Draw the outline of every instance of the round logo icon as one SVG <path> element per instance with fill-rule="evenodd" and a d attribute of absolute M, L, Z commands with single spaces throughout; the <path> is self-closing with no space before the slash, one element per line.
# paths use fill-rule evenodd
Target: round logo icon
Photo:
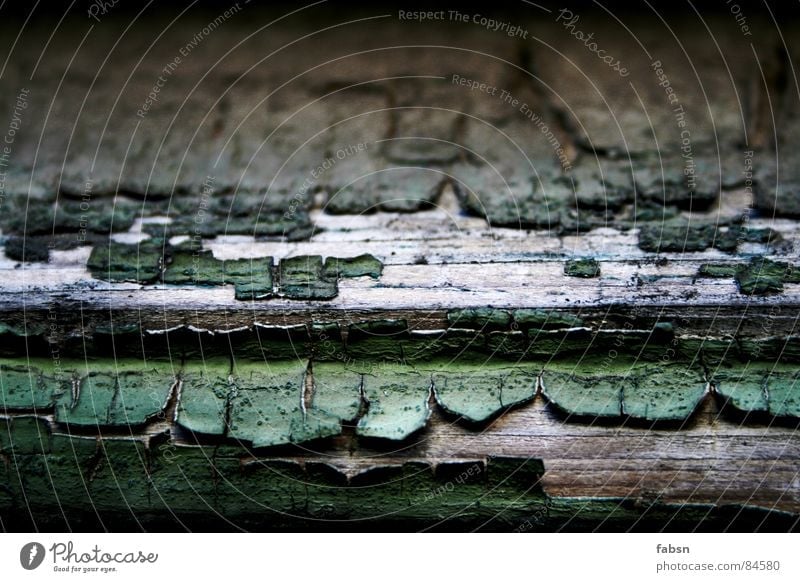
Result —
<path fill-rule="evenodd" d="M 20 552 L 20 562 L 23 568 L 27 570 L 33 570 L 40 566 L 45 557 L 45 549 L 42 544 L 35 542 L 30 542 L 23 546 Z"/>

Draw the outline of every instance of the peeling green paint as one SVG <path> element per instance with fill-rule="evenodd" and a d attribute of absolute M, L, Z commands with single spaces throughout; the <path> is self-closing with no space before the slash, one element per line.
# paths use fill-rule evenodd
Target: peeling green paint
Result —
<path fill-rule="evenodd" d="M 598 262 L 592 258 L 587 259 L 579 259 L 569 260 L 565 263 L 564 270 L 564 274 L 571 277 L 588 278 L 600 277 L 600 266 Z"/>
<path fill-rule="evenodd" d="M 662 366 L 650 366 L 637 370 L 636 382 L 633 390 L 624 386 L 622 398 L 622 412 L 632 417 L 650 421 L 684 421 L 692 414 L 706 393 L 706 384 L 699 371 L 694 371 L 680 365 L 664 365 Z"/>
<path fill-rule="evenodd" d="M 522 329 L 536 328 L 543 329 L 553 329 L 579 327 L 583 327 L 584 323 L 582 319 L 572 314 L 554 311 L 548 311 L 537 309 L 518 309 L 513 312 L 513 320 Z"/>
<path fill-rule="evenodd" d="M 778 417 L 800 418 L 800 373 L 795 366 L 759 364 L 752 364 L 746 367 L 735 367 L 731 369 L 722 369 L 715 372 L 712 380 L 718 393 L 733 407 L 743 412 L 763 412 Z"/>
<path fill-rule="evenodd" d="M 579 366 L 547 365 L 542 377 L 543 393 L 555 406 L 568 414 L 579 416 L 615 418 L 625 416 L 648 421 L 684 421 L 692 414 L 706 393 L 706 386 L 701 373 L 680 365 L 636 365 L 631 362 L 618 361 L 610 365 L 588 362 Z"/>
<path fill-rule="evenodd" d="M 521 369 L 490 366 L 467 368 L 457 366 L 453 368 L 447 367 L 433 373 L 433 387 L 437 403 L 447 411 L 475 423 L 484 422 L 508 407 L 531 399 L 535 396 L 537 388 L 537 373 Z"/>
<path fill-rule="evenodd" d="M 293 299 L 331 299 L 337 296 L 338 288 L 335 279 L 331 280 L 323 277 L 323 260 L 320 255 L 314 256 L 299 256 L 280 260 L 278 286 L 281 294 Z"/>
<path fill-rule="evenodd" d="M 403 440 L 424 427 L 430 415 L 428 401 L 430 396 L 431 384 L 430 376 L 411 371 L 405 367 L 384 365 L 363 376 L 363 394 L 368 404 L 368 412 L 358 421 L 357 434 L 361 436 L 383 438 L 393 440 Z"/>
<path fill-rule="evenodd" d="M 548 365 L 542 376 L 542 387 L 544 396 L 554 405 L 565 413 L 578 416 L 605 417 L 619 417 L 622 413 L 622 386 L 625 381 L 625 374 L 611 375 L 600 373 L 588 374 L 579 368 L 573 372 L 566 365 L 563 371 Z"/>
<path fill-rule="evenodd" d="M 306 362 L 292 363 L 280 363 L 237 365 L 234 371 L 235 396 L 231 399 L 228 437 L 252 443 L 253 447 L 271 446 L 296 442 L 300 442 L 337 435 L 341 432 L 341 419 L 331 415 L 318 408 L 305 409 L 303 399 L 306 368 Z"/>
<path fill-rule="evenodd" d="M 324 363 L 314 363 L 313 368 L 313 396 L 309 406 L 309 410 L 331 416 L 344 421 L 354 421 L 358 416 L 362 407 L 361 392 L 361 375 L 338 364 Z"/>
<path fill-rule="evenodd" d="M 0 410 L 42 410 L 51 409 L 60 401 L 65 398 L 70 399 L 74 372 L 66 362 L 55 367 L 53 360 L 5 360 L 0 366 L 0 386 L 2 398 L 0 402 Z"/>
<path fill-rule="evenodd" d="M 707 224 L 696 224 L 680 219 L 677 219 L 656 224 L 644 224 L 640 227 L 638 240 L 639 248 L 648 252 L 699 252 L 712 247 L 714 243 L 716 232 L 715 226 Z"/>
<path fill-rule="evenodd" d="M 117 282 L 127 281 L 145 284 L 154 282 L 159 277 L 163 260 L 163 249 L 162 245 L 149 241 L 145 241 L 137 245 L 124 244 L 111 241 L 107 243 L 94 246 L 88 261 L 87 266 L 94 277 L 103 280 Z"/>
<path fill-rule="evenodd" d="M 342 258 L 328 257 L 325 262 L 322 276 L 327 279 L 331 279 L 367 276 L 377 279 L 381 276 L 383 268 L 383 264 L 371 254 L 364 254 L 351 258 Z"/>
<path fill-rule="evenodd" d="M 762 257 L 753 257 L 749 264 L 739 266 L 735 275 L 735 279 L 739 287 L 740 292 L 747 295 L 758 295 L 783 292 L 783 283 L 795 283 L 800 282 L 800 269 L 786 263 L 773 261 Z"/>
<path fill-rule="evenodd" d="M 177 424 L 189 430 L 200 434 L 223 435 L 227 430 L 227 413 L 230 399 L 232 395 L 232 386 L 230 378 L 230 360 L 208 360 L 200 364 L 189 365 L 181 374 L 181 384 L 180 397 L 177 408 L 176 419 Z"/>
<path fill-rule="evenodd" d="M 511 323 L 511 314 L 507 311 L 490 307 L 480 308 L 468 308 L 448 311 L 447 318 L 451 326 L 460 328 L 477 329 L 505 329 L 509 327 Z"/>

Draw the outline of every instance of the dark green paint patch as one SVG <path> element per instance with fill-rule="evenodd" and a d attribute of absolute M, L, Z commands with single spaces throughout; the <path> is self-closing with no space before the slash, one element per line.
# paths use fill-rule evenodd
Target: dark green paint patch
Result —
<path fill-rule="evenodd" d="M 447 316 L 448 322 L 452 327 L 472 329 L 506 329 L 510 326 L 512 318 L 510 312 L 505 310 L 488 307 L 480 307 L 478 308 L 468 308 L 448 311 Z"/>
<path fill-rule="evenodd" d="M 5 241 L 4 248 L 5 254 L 10 260 L 32 262 L 48 262 L 50 248 L 46 239 L 39 237 L 32 237 L 10 237 Z"/>
<path fill-rule="evenodd" d="M 144 284 L 155 282 L 159 278 L 163 261 L 163 246 L 154 242 L 145 241 L 137 245 L 124 244 L 110 241 L 108 243 L 100 244 L 93 247 L 87 266 L 94 277 L 105 281 L 118 282 L 128 281 Z"/>
<path fill-rule="evenodd" d="M 338 293 L 338 287 L 335 279 L 328 279 L 323 277 L 323 260 L 321 256 L 299 256 L 280 260 L 278 278 L 279 293 L 293 299 L 333 299 Z"/>
<path fill-rule="evenodd" d="M 748 295 L 758 295 L 779 293 L 783 292 L 783 284 L 800 282 L 800 270 L 794 266 L 783 262 L 777 262 L 761 257 L 754 257 L 748 264 L 740 265 L 735 275 L 735 279 L 741 293 Z"/>
<path fill-rule="evenodd" d="M 554 311 L 548 311 L 537 309 L 518 309 L 513 312 L 513 320 L 520 328 L 526 330 L 534 328 L 539 329 L 557 329 L 566 328 L 583 327 L 584 323 L 582 319 L 572 314 Z"/>
<path fill-rule="evenodd" d="M 700 252 L 712 247 L 716 236 L 716 229 L 714 225 L 706 224 L 694 224 L 681 219 L 677 219 L 656 224 L 642 224 L 639 231 L 638 245 L 640 249 L 649 252 Z"/>
<path fill-rule="evenodd" d="M 411 331 L 407 340 L 400 340 L 404 361 L 409 363 L 420 362 L 426 362 L 436 359 L 450 358 L 459 362 L 470 361 L 483 361 L 487 358 L 486 345 L 486 335 L 480 330 L 452 328 L 445 330 L 417 331 Z"/>
<path fill-rule="evenodd" d="M 323 271 L 323 277 L 327 279 L 333 279 L 355 277 L 368 276 L 377 279 L 381 276 L 383 268 L 383 264 L 371 254 L 364 254 L 351 258 L 341 258 L 327 257 Z"/>
<path fill-rule="evenodd" d="M 740 266 L 735 264 L 715 263 L 703 263 L 698 270 L 698 277 L 711 278 L 731 278 L 735 277 Z"/>
<path fill-rule="evenodd" d="M 431 388 L 430 376 L 411 371 L 406 366 L 381 366 L 363 377 L 363 395 L 368 404 L 367 413 L 358 421 L 357 434 L 361 436 L 382 438 L 392 440 L 403 440 L 424 427 L 430 415 L 428 402 Z"/>
<path fill-rule="evenodd" d="M 0 419 L 0 453 L 11 455 L 23 455 L 48 454 L 51 448 L 50 441 L 50 428 L 47 422 L 43 419 L 31 416 L 16 416 L 6 419 Z"/>
<path fill-rule="evenodd" d="M 564 267 L 564 274 L 571 277 L 588 278 L 600 277 L 600 265 L 596 260 L 592 258 L 582 259 L 568 260 Z"/>
<path fill-rule="evenodd" d="M 439 172 L 431 169 L 412 167 L 389 167 L 365 174 L 363 165 L 351 164 L 346 167 L 343 164 L 329 187 L 329 194 L 325 206 L 325 212 L 332 214 L 361 214 L 379 211 L 390 212 L 414 212 L 433 207 L 444 183 L 444 176 Z"/>

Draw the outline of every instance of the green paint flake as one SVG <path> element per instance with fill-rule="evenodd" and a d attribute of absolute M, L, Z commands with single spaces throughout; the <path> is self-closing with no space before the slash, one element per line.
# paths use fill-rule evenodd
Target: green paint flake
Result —
<path fill-rule="evenodd" d="M 542 329 L 555 329 L 564 328 L 583 327 L 584 323 L 582 319 L 572 314 L 554 311 L 548 311 L 537 309 L 518 309 L 513 312 L 513 321 L 522 329 L 529 329 L 533 328 Z"/>
<path fill-rule="evenodd" d="M 177 252 L 173 254 L 170 264 L 166 268 L 163 275 L 163 283 L 179 285 L 221 285 L 224 281 L 223 262 L 214 258 L 211 251 L 197 251 L 195 252 Z"/>
<path fill-rule="evenodd" d="M 713 379 L 717 392 L 731 405 L 743 412 L 765 412 L 777 417 L 800 418 L 800 373 L 795 366 L 791 366 L 769 363 L 755 363 L 742 368 L 738 366 L 725 370 L 716 370 Z"/>
<path fill-rule="evenodd" d="M 366 374 L 363 379 L 363 393 L 369 405 L 367 413 L 360 420 L 357 426 L 357 434 L 368 437 L 378 437 L 393 440 L 403 440 L 425 426 L 430 415 L 428 400 L 430 395 L 431 383 L 429 376 L 410 371 L 407 367 L 382 366 L 370 374 Z"/>
<path fill-rule="evenodd" d="M 201 434 L 222 435 L 226 433 L 226 413 L 233 390 L 230 380 L 230 363 L 226 360 L 206 360 L 203 364 L 190 366 L 182 372 L 180 397 L 177 408 L 177 424 L 191 431 Z"/>
<path fill-rule="evenodd" d="M 87 376 L 79 379 L 80 391 L 77 402 L 61 401 L 56 408 L 55 418 L 57 422 L 85 426 L 102 426 L 110 424 L 109 411 L 116 393 L 117 383 L 113 375 L 96 373 L 91 373 Z"/>
<path fill-rule="evenodd" d="M 715 225 L 709 224 L 693 224 L 681 219 L 677 219 L 656 224 L 645 224 L 640 227 L 638 243 L 640 249 L 649 252 L 698 252 L 711 248 L 714 243 L 716 231 Z"/>
<path fill-rule="evenodd" d="M 72 371 L 54 368 L 51 361 L 33 361 L 31 366 L 23 362 L 8 361 L 0 365 L 0 411 L 11 410 L 29 410 L 52 409 L 55 404 L 63 399 L 69 401 L 71 392 Z"/>
<path fill-rule="evenodd" d="M 800 418 L 800 373 L 795 369 L 791 371 L 777 372 L 772 372 L 769 376 L 766 382 L 766 389 L 768 396 L 770 414 L 779 417 L 787 417 Z"/>
<path fill-rule="evenodd" d="M 364 254 L 351 258 L 342 258 L 328 257 L 325 262 L 322 276 L 326 279 L 332 279 L 368 276 L 377 279 L 381 276 L 383 268 L 383 264 L 371 254 Z"/>
<path fill-rule="evenodd" d="M 509 327 L 511 323 L 511 314 L 507 311 L 490 307 L 472 308 L 452 310 L 447 313 L 447 317 L 449 324 L 453 327 L 473 329 L 505 329 Z"/>
<path fill-rule="evenodd" d="M 281 294 L 293 299 L 309 299 L 313 300 L 334 298 L 338 293 L 338 288 L 336 280 L 327 279 L 323 277 L 323 260 L 320 255 L 313 256 L 299 256 L 281 260 L 279 266 L 279 290 Z"/>
<path fill-rule="evenodd" d="M 255 259 L 244 259 L 223 261 L 224 283 L 233 283 L 235 287 L 235 296 L 237 300 L 256 300 L 274 297 L 273 269 L 274 263 L 272 256 Z"/>
<path fill-rule="evenodd" d="M 623 413 L 632 417 L 650 421 L 683 421 L 692 414 L 706 393 L 706 384 L 700 373 L 682 366 L 646 366 L 636 369 L 636 383 L 630 390 L 627 386 L 623 388 L 622 403 Z"/>
<path fill-rule="evenodd" d="M 748 264 L 739 266 L 735 275 L 735 279 L 741 293 L 748 295 L 757 295 L 779 293 L 783 292 L 783 284 L 800 282 L 800 269 L 786 263 L 773 261 L 762 257 L 754 257 Z"/>
<path fill-rule="evenodd" d="M 343 368 L 340 364 L 322 363 L 314 363 L 312 372 L 314 388 L 313 395 L 308 411 L 309 415 L 315 415 L 319 413 L 345 421 L 350 421 L 357 418 L 362 404 L 360 395 L 361 383 L 361 375 L 348 369 Z"/>
<path fill-rule="evenodd" d="M 163 250 L 162 245 L 146 241 L 136 245 L 118 243 L 110 241 L 93 247 L 87 266 L 94 277 L 102 280 L 116 282 L 128 281 L 144 284 L 153 282 L 159 277 L 163 258 Z"/>
<path fill-rule="evenodd" d="M 737 273 L 738 265 L 734 264 L 725 264 L 705 263 L 700 266 L 698 270 L 698 277 L 711 278 L 733 278 Z"/>
<path fill-rule="evenodd" d="M 543 393 L 548 401 L 567 414 L 580 416 L 603 417 L 620 417 L 622 413 L 622 389 L 624 385 L 634 386 L 634 381 L 626 377 L 624 373 L 617 375 L 611 375 L 598 373 L 588 374 L 578 371 L 571 371 L 567 368 L 560 369 L 548 366 L 542 376 Z"/>
<path fill-rule="evenodd" d="M 592 258 L 587 259 L 579 259 L 569 260 L 565 263 L 564 270 L 564 274 L 571 277 L 588 278 L 600 277 L 600 266 L 598 262 Z"/>
<path fill-rule="evenodd" d="M 447 371 L 433 374 L 434 393 L 438 404 L 449 413 L 457 415 L 471 422 L 483 422 L 495 415 L 503 408 L 501 400 L 501 381 L 500 376 L 496 371 L 476 370 L 464 373 Z"/>
<path fill-rule="evenodd" d="M 250 442 L 255 447 L 260 447 L 301 442 L 341 434 L 341 420 L 319 409 L 305 411 L 303 400 L 306 366 L 304 362 L 263 365 L 238 366 L 234 376 L 237 393 L 231 402 L 229 431 L 228 436 Z"/>
<path fill-rule="evenodd" d="M 63 398 L 56 407 L 55 418 L 57 422 L 81 426 L 136 426 L 141 425 L 161 413 L 166 403 L 175 379 L 171 366 L 167 364 L 146 364 L 136 361 L 119 360 L 115 363 L 102 363 L 90 362 L 88 366 L 90 372 L 78 379 L 77 401 L 73 402 L 70 398 Z M 87 369 L 84 363 L 83 370 Z"/>
<path fill-rule="evenodd" d="M 766 380 L 763 374 L 759 374 L 756 370 L 743 370 L 719 371 L 714 374 L 713 381 L 716 391 L 733 407 L 744 412 L 768 412 L 769 406 L 766 389 Z"/>

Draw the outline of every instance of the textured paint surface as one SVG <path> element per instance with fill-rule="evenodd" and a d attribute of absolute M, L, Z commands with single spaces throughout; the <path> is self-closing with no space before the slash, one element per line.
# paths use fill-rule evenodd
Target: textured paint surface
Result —
<path fill-rule="evenodd" d="M 445 367 L 440 372 L 433 372 L 433 384 L 436 401 L 446 411 L 472 422 L 483 422 L 491 418 L 509 406 L 532 399 L 536 393 L 536 373 L 521 369 L 511 369 L 493 366 L 466 368 L 458 366 L 451 368 Z"/>
<path fill-rule="evenodd" d="M 363 376 L 363 394 L 368 404 L 368 411 L 358 422 L 357 433 L 362 436 L 383 438 L 393 440 L 403 440 L 425 426 L 430 415 L 429 401 L 431 389 L 430 376 L 409 370 L 402 367 L 381 366 Z"/>

